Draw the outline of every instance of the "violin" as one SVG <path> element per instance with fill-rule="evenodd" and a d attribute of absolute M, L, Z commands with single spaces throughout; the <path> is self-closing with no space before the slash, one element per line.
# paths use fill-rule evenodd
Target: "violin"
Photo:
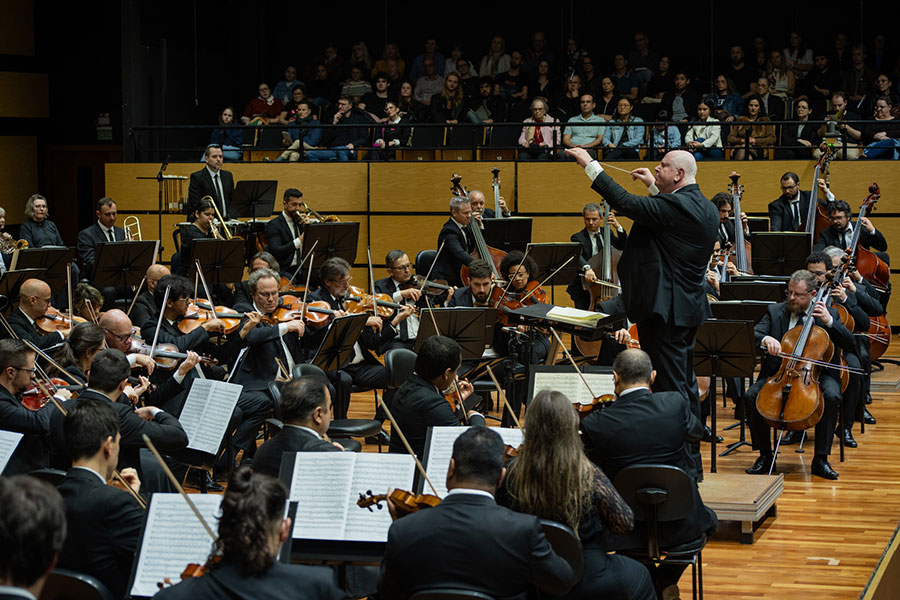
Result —
<path fill-rule="evenodd" d="M 264 315 L 261 321 L 273 325 L 303 318 L 307 324 L 318 327 L 330 321 L 335 311 L 331 309 L 328 303 L 324 301 L 310 301 L 305 304 L 298 297 L 291 295 L 283 295 L 282 304 L 270 315 Z"/>
<path fill-rule="evenodd" d="M 373 305 L 377 305 L 377 316 L 384 318 L 388 318 L 392 316 L 395 309 L 400 309 L 404 306 L 393 302 L 391 296 L 381 293 L 375 294 L 373 303 L 372 295 L 366 294 L 364 290 L 354 286 L 350 286 L 349 295 L 344 297 L 345 311 L 349 313 L 359 314 L 373 311 Z"/>
<path fill-rule="evenodd" d="M 601 410 L 612 404 L 616 400 L 616 396 L 613 394 L 604 394 L 592 399 L 592 403 L 587 403 L 573 402 L 573 406 L 580 419 L 583 419 L 596 410 Z"/>
<path fill-rule="evenodd" d="M 490 299 L 490 305 L 498 308 L 498 319 L 504 326 L 508 326 L 509 320 L 507 312 L 535 304 L 539 303 L 546 304 L 550 302 L 547 294 L 536 280 L 530 280 L 521 291 L 512 290 L 508 290 L 496 285 L 492 288 Z"/>
<path fill-rule="evenodd" d="M 70 319 L 67 315 L 49 305 L 44 314 L 35 320 L 35 324 L 38 329 L 45 334 L 71 329 L 75 324 L 87 322 L 83 317 L 74 316 Z"/>
<path fill-rule="evenodd" d="M 432 304 L 443 302 L 445 294 L 449 294 L 452 286 L 447 285 L 447 282 L 442 280 L 435 281 L 423 279 L 414 274 L 408 281 L 399 285 L 400 291 L 413 288 L 420 289 L 426 294 L 433 297 Z"/>
<path fill-rule="evenodd" d="M 83 390 L 85 386 L 81 385 L 72 385 L 66 380 L 55 378 L 49 379 L 49 389 L 46 387 L 35 382 L 22 393 L 21 403 L 27 409 L 35 412 L 41 410 L 47 403 L 51 401 L 50 396 L 60 389 L 68 389 L 73 392 L 72 398 L 77 397 L 77 393 Z"/>
<path fill-rule="evenodd" d="M 506 444 L 504 447 L 504 464 L 507 465 L 512 459 L 517 457 L 523 446 L 523 445 L 516 447 Z"/>
<path fill-rule="evenodd" d="M 357 502 L 357 506 L 368 509 L 371 513 L 373 505 L 380 510 L 382 509 L 381 502 L 389 500 L 395 505 L 401 516 L 413 513 L 419 510 L 434 507 L 441 503 L 441 499 L 435 495 L 425 494 L 420 494 L 416 495 L 410 492 L 399 489 L 394 489 L 388 494 L 373 495 L 372 491 L 368 490 L 365 494 L 360 493 Z"/>
<path fill-rule="evenodd" d="M 175 344 L 167 343 L 158 343 L 152 358 L 157 366 L 162 369 L 167 370 L 175 369 L 181 361 L 187 358 L 187 354 L 180 352 Z M 132 341 L 129 353 L 140 354 L 150 356 L 151 346 L 138 339 L 132 339 Z M 217 359 L 201 356 L 200 361 L 202 364 L 214 365 L 218 364 Z"/>
<path fill-rule="evenodd" d="M 280 282 L 279 292 L 282 293 L 299 294 L 303 294 L 306 290 L 306 286 L 301 284 L 293 284 L 289 278 L 282 276 Z"/>
<path fill-rule="evenodd" d="M 238 330 L 243 313 L 236 313 L 232 308 L 225 306 L 212 306 L 209 304 L 201 302 L 196 303 L 190 302 L 185 315 L 178 322 L 178 328 L 183 334 L 187 334 L 200 327 L 206 322 L 213 319 L 220 319 L 224 324 L 224 334 L 230 334 Z"/>

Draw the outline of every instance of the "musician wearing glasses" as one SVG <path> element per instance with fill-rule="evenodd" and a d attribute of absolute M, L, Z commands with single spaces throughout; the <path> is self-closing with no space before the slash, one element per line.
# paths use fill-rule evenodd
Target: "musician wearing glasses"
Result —
<path fill-rule="evenodd" d="M 65 340 L 69 333 L 70 329 L 60 330 L 52 333 L 42 334 L 36 325 L 36 320 L 41 318 L 51 305 L 51 289 L 47 283 L 38 279 L 28 279 L 22 285 L 19 291 L 19 310 L 13 310 L 8 318 L 9 324 L 19 339 L 27 340 L 44 350 L 56 345 Z M 5 331 L 0 331 L 0 336 L 8 337 L 9 333 Z"/>
<path fill-rule="evenodd" d="M 482 229 L 485 229 L 481 219 L 488 218 L 497 218 L 496 211 L 492 208 L 486 208 L 486 201 L 484 193 L 480 190 L 473 190 L 469 192 L 468 197 L 472 210 L 472 214 L 478 221 Z M 511 212 L 508 208 L 504 198 L 500 195 L 498 202 L 503 217 L 511 217 Z"/>
<path fill-rule="evenodd" d="M 387 254 L 385 260 L 389 276 L 375 281 L 375 292 L 390 295 L 394 303 L 422 307 L 428 307 L 422 293 L 417 285 L 409 285 L 412 278 L 412 264 L 407 254 L 397 248 Z M 382 348 L 383 353 L 392 348 L 406 348 L 412 350 L 415 342 L 419 327 L 419 319 L 417 315 L 412 314 L 399 323 L 397 337 L 393 338 Z"/>
<path fill-rule="evenodd" d="M 819 251 L 829 246 L 835 246 L 847 251 L 850 247 L 856 226 L 860 227 L 858 242 L 858 246 L 869 250 L 873 249 L 882 253 L 887 252 L 887 243 L 883 234 L 877 230 L 868 218 L 864 217 L 858 220 L 855 226 L 851 221 L 852 212 L 848 203 L 842 200 L 838 200 L 829 204 L 828 211 L 831 227 L 824 229 L 815 245 L 814 250 Z M 882 259 L 889 263 L 889 259 L 886 254 L 878 254 Z"/>
<path fill-rule="evenodd" d="M 2 474 L 6 476 L 29 472 L 49 466 L 49 448 L 45 442 L 50 430 L 50 415 L 55 409 L 50 402 L 38 411 L 28 410 L 20 400 L 20 394 L 31 385 L 34 378 L 36 353 L 20 340 L 4 339 L 0 341 L 0 429 L 24 434 Z"/>

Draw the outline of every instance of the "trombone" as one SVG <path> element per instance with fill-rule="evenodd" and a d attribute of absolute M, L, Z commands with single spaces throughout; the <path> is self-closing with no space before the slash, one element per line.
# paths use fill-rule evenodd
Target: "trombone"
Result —
<path fill-rule="evenodd" d="M 224 219 L 221 214 L 213 197 L 209 195 L 201 197 L 201 202 L 204 200 L 209 199 L 213 206 L 219 222 L 222 226 L 225 235 L 224 239 L 230 240 L 236 237 L 232 235 Z M 212 230 L 214 238 L 223 239 L 217 228 L 216 223 L 212 223 Z"/>
<path fill-rule="evenodd" d="M 130 215 L 125 218 L 123 225 L 126 241 L 142 241 L 140 221 L 137 216 Z"/>

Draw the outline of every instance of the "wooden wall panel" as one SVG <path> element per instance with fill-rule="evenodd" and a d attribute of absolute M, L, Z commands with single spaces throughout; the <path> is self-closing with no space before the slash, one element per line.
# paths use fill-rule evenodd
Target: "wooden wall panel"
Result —
<path fill-rule="evenodd" d="M 0 54 L 23 56 L 35 56 L 34 11 L 34 4 L 32 0 L 16 0 L 2 3 L 2 11 L 3 17 L 0 21 Z M 16 90 L 10 91 L 17 94 Z"/>
<path fill-rule="evenodd" d="M 37 138 L 33 136 L 0 136 L 0 183 L 0 196 L 3 200 L 0 204 L 6 211 L 6 223 L 11 224 L 19 224 L 25 220 L 24 209 L 27 199 L 38 190 L 37 151 Z"/>
<path fill-rule="evenodd" d="M 40 73 L 0 72 L 0 118 L 47 118 L 49 114 L 48 85 L 48 75 Z"/>
<path fill-rule="evenodd" d="M 373 163 L 370 167 L 370 183 L 371 187 L 370 204 L 371 210 L 376 212 L 399 211 L 437 211 L 443 213 L 447 212 L 450 198 L 450 180 L 453 174 L 461 175 L 463 185 L 470 190 L 479 189 L 485 192 L 490 207 L 492 201 L 491 180 L 492 163 L 462 162 L 433 162 L 431 163 Z M 500 165 L 501 169 L 500 177 L 504 198 L 513 198 L 514 169 L 512 165 Z"/>

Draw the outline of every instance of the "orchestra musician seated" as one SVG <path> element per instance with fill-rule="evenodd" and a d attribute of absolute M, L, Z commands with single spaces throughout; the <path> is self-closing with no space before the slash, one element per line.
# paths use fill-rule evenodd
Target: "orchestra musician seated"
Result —
<path fill-rule="evenodd" d="M 282 268 L 281 275 L 291 278 L 303 259 L 302 252 L 304 235 L 306 224 L 301 213 L 303 205 L 302 192 L 295 188 L 289 188 L 284 191 L 282 212 L 268 221 L 266 225 L 266 251 L 270 253 Z M 306 283 L 306 273 L 298 273 L 294 283 Z"/>
<path fill-rule="evenodd" d="M 814 251 L 820 251 L 829 246 L 835 246 L 845 251 L 850 248 L 855 226 L 861 227 L 859 234 L 857 245 L 868 250 L 875 250 L 880 258 L 889 264 L 889 257 L 886 253 L 887 249 L 887 243 L 883 234 L 877 230 L 867 217 L 860 218 L 855 225 L 851 223 L 852 211 L 848 203 L 842 200 L 838 200 L 828 204 L 828 215 L 831 222 L 831 227 L 823 229 L 814 247 Z"/>
<path fill-rule="evenodd" d="M 485 260 L 475 259 L 469 265 L 469 285 L 457 287 L 448 301 L 448 307 L 486 307 L 490 305 L 490 299 L 494 285 L 491 266 Z"/>
<path fill-rule="evenodd" d="M 115 598 L 125 598 L 130 571 L 146 515 L 145 511 L 132 494 L 107 483 L 112 479 L 118 463 L 120 447 L 120 421 L 115 409 L 107 402 L 97 399 L 86 399 L 72 408 L 63 420 L 66 447 L 72 458 L 72 466 L 58 487 L 66 506 L 67 536 L 59 560 L 59 567 L 93 576 L 106 586 Z M 127 467 L 120 474 L 136 495 L 140 492 L 141 483 L 135 470 Z"/>
<path fill-rule="evenodd" d="M 508 278 L 509 286 L 505 297 L 501 296 L 500 305 L 500 311 L 505 308 L 504 303 L 506 298 L 528 305 L 540 302 L 547 303 L 546 296 L 537 285 L 538 266 L 530 256 L 526 256 L 520 251 L 511 251 L 502 259 L 500 266 L 500 274 Z M 548 356 L 550 345 L 549 336 L 541 331 L 533 329 L 526 326 L 520 325 L 516 327 L 520 335 L 507 332 L 501 327 L 499 333 L 499 339 L 495 329 L 494 349 L 500 356 L 506 356 L 512 353 L 511 344 L 514 334 L 520 341 L 523 333 L 531 337 L 531 355 L 526 357 L 520 353 L 519 362 L 523 363 L 527 360 L 532 364 L 541 364 Z"/>
<path fill-rule="evenodd" d="M 124 229 L 116 225 L 117 215 L 117 203 L 111 198 L 105 197 L 98 200 L 96 213 L 97 221 L 93 224 L 78 233 L 76 246 L 86 273 L 89 277 L 93 278 L 94 265 L 97 244 L 102 243 L 124 241 L 126 238 Z"/>
<path fill-rule="evenodd" d="M 214 223 L 217 219 L 213 202 L 207 198 L 203 198 L 194 205 L 191 212 L 188 216 L 191 225 L 182 231 L 180 249 L 177 260 L 173 256 L 173 270 L 175 274 L 185 276 L 189 273 L 192 262 L 193 242 L 197 239 L 214 239 L 222 237 Z"/>
<path fill-rule="evenodd" d="M 637 349 L 627 349 L 618 355 L 613 364 L 613 377 L 617 399 L 603 410 L 595 410 L 582 421 L 582 437 L 587 455 L 612 481 L 623 468 L 637 464 L 664 464 L 679 467 L 697 480 L 698 474 L 688 453 L 686 442 L 698 442 L 704 434 L 704 427 L 692 410 L 686 396 L 677 391 L 651 393 L 650 388 L 656 375 L 647 352 Z M 693 509 L 685 519 L 660 523 L 658 533 L 661 548 L 692 542 L 703 535 L 710 536 L 716 531 L 717 521 L 715 513 L 704 505 L 696 485 L 692 487 Z M 664 561 L 658 567 L 648 567 L 658 595 L 662 598 L 677 597 L 677 584 L 686 565 L 672 565 Z M 639 522 L 630 533 L 614 536 L 611 547 L 618 550 L 647 548 L 647 531 L 645 523 Z"/>
<path fill-rule="evenodd" d="M 98 290 L 90 284 L 86 282 L 79 282 L 73 291 L 73 315 L 82 318 L 89 322 L 96 322 L 99 317 L 105 302 L 104 295 Z"/>
<path fill-rule="evenodd" d="M 601 469 L 586 457 L 579 434 L 579 419 L 570 400 L 560 392 L 545 389 L 538 392 L 529 404 L 524 430 L 524 442 L 507 466 L 507 476 L 497 495 L 497 502 L 514 510 L 565 524 L 577 532 L 582 545 L 585 569 L 582 579 L 566 597 L 570 599 L 618 598 L 640 600 L 655 600 L 656 596 L 647 570 L 638 562 L 620 554 L 608 554 L 612 549 L 605 540 L 610 534 L 627 534 L 634 526 L 633 512 Z"/>
<path fill-rule="evenodd" d="M 286 564 L 277 560 L 282 544 L 289 539 L 292 529 L 290 517 L 284 517 L 288 491 L 280 481 L 265 475 L 252 473 L 249 467 L 241 466 L 232 474 L 221 504 L 221 515 L 218 520 L 218 538 L 205 566 L 205 574 L 183 580 L 158 592 L 154 598 L 162 600 L 219 600 L 226 597 L 235 600 L 280 600 L 288 595 L 299 600 L 340 600 L 345 594 L 337 587 L 334 571 L 327 567 Z"/>
<path fill-rule="evenodd" d="M 458 371 L 461 364 L 461 348 L 457 342 L 448 337 L 438 335 L 427 338 L 422 344 L 416 357 L 414 374 L 398 389 L 391 405 L 391 410 L 399 430 L 403 432 L 412 450 L 421 460 L 424 453 L 427 432 L 430 426 L 459 426 L 462 420 L 471 425 L 485 425 L 484 416 L 474 410 L 466 409 L 473 403 L 469 399 L 473 392 L 473 386 L 465 380 L 458 381 Z M 398 436 L 391 436 L 390 453 L 405 453 L 406 449 Z M 458 397 L 452 397 L 454 383 L 458 389 Z M 463 409 L 467 415 L 460 416 Z"/>
<path fill-rule="evenodd" d="M 161 264 L 154 263 L 149 266 L 145 274 L 145 281 L 146 289 L 139 293 L 129 314 L 131 321 L 140 329 L 148 322 L 153 321 L 154 315 L 158 314 L 158 308 L 154 299 L 154 291 L 158 282 L 165 276 L 171 274 L 169 268 Z"/>
<path fill-rule="evenodd" d="M 808 270 L 798 270 L 793 273 L 788 285 L 788 297 L 786 301 L 772 305 L 754 329 L 755 340 L 766 352 L 762 359 L 759 376 L 744 396 L 744 400 L 753 447 L 760 453 L 752 467 L 746 470 L 750 474 L 767 474 L 771 468 L 775 471 L 770 425 L 761 417 L 756 404 L 757 396 L 768 379 L 780 370 L 783 358 L 778 355 L 782 352 L 781 340 L 790 329 L 802 324 L 818 287 L 816 276 Z M 828 462 L 837 420 L 837 412 L 841 397 L 841 387 L 839 374 L 834 368 L 824 368 L 819 373 L 819 386 L 824 407 L 823 413 L 815 426 L 815 452 L 811 467 L 812 474 L 828 479 L 838 479 L 838 474 Z M 855 348 L 853 334 L 844 327 L 835 308 L 826 308 L 825 302 L 819 302 L 812 310 L 815 325 L 824 329 L 835 345 L 835 360 L 839 359 L 838 349 L 853 352 Z"/>
<path fill-rule="evenodd" d="M 375 281 L 374 287 L 376 292 L 390 295 L 393 302 L 400 304 L 422 307 L 428 307 L 419 286 L 409 284 L 413 278 L 412 271 L 412 264 L 407 254 L 401 250 L 395 249 L 386 254 L 385 262 L 389 276 Z M 382 352 L 395 348 L 404 348 L 412 350 L 415 343 L 420 323 L 417 315 L 412 314 L 399 323 L 398 335 L 387 342 Z"/>
<path fill-rule="evenodd" d="M 270 252 L 264 251 L 256 253 L 251 259 L 248 275 L 260 269 L 266 268 L 270 269 L 276 273 L 280 273 L 280 264 Z M 236 286 L 234 301 L 232 306 L 244 305 L 252 303 L 252 298 L 249 289 L 247 280 L 239 282 Z"/>
<path fill-rule="evenodd" d="M 468 193 L 468 198 L 471 206 L 472 214 L 478 221 L 483 230 L 485 225 L 480 221 L 484 218 L 498 218 L 495 209 L 491 208 L 486 208 L 486 201 L 484 193 L 480 190 L 473 190 Z M 498 202 L 501 211 L 502 217 L 510 217 L 511 213 L 503 197 L 499 195 Z"/>
<path fill-rule="evenodd" d="M 18 310 L 13 310 L 7 320 L 18 338 L 29 341 L 42 350 L 46 350 L 64 341 L 71 328 L 61 329 L 51 333 L 43 333 L 36 327 L 36 321 L 45 315 L 51 304 L 51 289 L 47 283 L 38 279 L 28 279 L 21 286 L 19 292 L 19 305 Z M 9 333 L 4 328 L 0 333 L 4 337 L 9 337 Z"/>
<path fill-rule="evenodd" d="M 496 504 L 494 496 L 505 475 L 504 460 L 504 444 L 499 434 L 487 427 L 472 427 L 455 440 L 446 480 L 449 492 L 439 505 L 394 520 L 390 528 L 379 583 L 380 598 L 408 598 L 419 591 L 446 586 L 481 592 L 496 598 L 524 599 L 530 585 L 551 596 L 561 596 L 567 593 L 575 582 L 572 566 L 552 550 L 536 516 L 517 513 Z M 394 517 L 393 502 L 387 503 Z"/>
<path fill-rule="evenodd" d="M 4 507 L 0 514 L 0 596 L 5 600 L 35 599 L 40 596 L 49 575 L 56 565 L 66 537 L 66 522 L 65 507 L 59 492 L 48 483 L 25 475 L 18 475 L 13 477 L 0 477 L 0 506 Z"/>
<path fill-rule="evenodd" d="M 711 199 L 712 203 L 717 207 L 719 214 L 720 222 L 717 234 L 717 238 L 720 243 L 721 247 L 735 243 L 735 227 L 733 215 L 733 200 L 732 195 L 726 192 L 718 192 Z M 742 211 L 740 216 L 743 226 L 743 232 L 745 239 L 749 238 L 750 234 L 747 215 Z"/>
<path fill-rule="evenodd" d="M 603 252 L 602 209 L 599 204 L 591 202 L 585 205 L 582 211 L 584 228 L 570 237 L 570 241 L 581 244 L 580 252 L 578 256 L 579 271 L 574 281 L 568 286 L 566 290 L 572 299 L 575 307 L 584 310 L 589 308 L 591 294 L 585 289 L 584 282 L 594 282 L 599 276 L 588 261 Z M 610 212 L 607 221 L 611 228 L 611 245 L 618 250 L 623 250 L 627 241 L 627 234 L 614 215 Z"/>
<path fill-rule="evenodd" d="M 281 461 L 283 453 L 304 452 L 342 451 L 344 448 L 337 442 L 326 441 L 325 437 L 332 419 L 332 403 L 327 381 L 320 376 L 305 376 L 285 383 L 281 391 L 281 400 L 283 427 L 278 433 L 259 447 L 253 463 L 254 472 L 277 477 L 280 469 Z"/>
<path fill-rule="evenodd" d="M 471 254 L 475 248 L 475 239 L 471 227 L 472 209 L 469 199 L 464 197 L 454 196 L 449 203 L 450 217 L 440 231 L 437 242 L 437 248 L 444 247 L 437 257 L 432 270 L 432 279 L 447 281 L 450 285 L 458 287 L 462 285 L 460 270 L 463 265 L 468 266 L 475 259 Z"/>

